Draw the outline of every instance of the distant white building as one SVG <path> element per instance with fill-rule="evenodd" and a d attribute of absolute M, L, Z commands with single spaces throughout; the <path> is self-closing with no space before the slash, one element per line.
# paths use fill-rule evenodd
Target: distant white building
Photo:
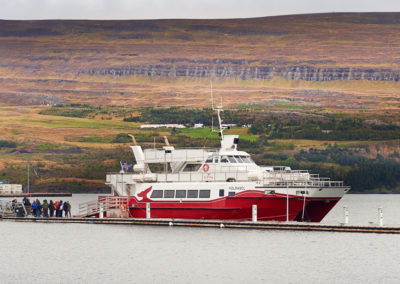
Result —
<path fill-rule="evenodd" d="M 195 123 L 193 128 L 203 128 L 204 126 L 204 124 L 202 123 L 197 123 L 196 125 Z"/>
<path fill-rule="evenodd" d="M 224 128 L 229 127 L 235 127 L 238 125 L 236 124 L 222 124 L 222 127 L 226 127 Z"/>
<path fill-rule="evenodd" d="M 0 184 L 0 194 L 18 194 L 22 193 L 22 185 L 20 184 Z"/>
<path fill-rule="evenodd" d="M 164 128 L 162 127 L 169 128 L 187 128 L 182 124 L 147 124 L 145 125 L 141 125 L 140 128 L 143 129 L 148 129 L 154 128 L 152 129 L 160 128 Z"/>

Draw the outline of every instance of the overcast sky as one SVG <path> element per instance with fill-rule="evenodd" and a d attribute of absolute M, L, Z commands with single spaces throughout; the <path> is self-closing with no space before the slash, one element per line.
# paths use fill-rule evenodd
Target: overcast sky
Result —
<path fill-rule="evenodd" d="M 333 12 L 384 12 L 400 12 L 400 0 L 0 0 L 0 19 L 148 19 L 171 18 L 227 18 L 252 17 L 306 13 Z"/>

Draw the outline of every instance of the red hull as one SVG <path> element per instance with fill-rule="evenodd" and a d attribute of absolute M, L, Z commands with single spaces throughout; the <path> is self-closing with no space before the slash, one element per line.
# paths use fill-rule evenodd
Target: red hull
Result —
<path fill-rule="evenodd" d="M 299 213 L 294 220 L 297 221 L 320 222 L 330 211 L 337 203 L 340 199 L 341 198 L 326 198 L 320 199 L 322 198 L 318 199 L 314 199 L 308 200 L 307 204 L 304 211 L 304 219 L 302 218 L 303 216 L 302 212 Z"/>
<path fill-rule="evenodd" d="M 150 203 L 151 213 L 151 218 L 193 219 L 210 219 L 233 220 L 252 220 L 252 205 L 257 205 L 257 218 L 261 221 L 286 221 L 286 208 L 287 200 L 286 195 L 266 195 L 260 191 L 246 191 L 233 196 L 224 197 L 213 200 L 201 201 L 157 201 L 149 199 L 146 197 L 139 201 L 135 196 L 128 197 L 129 211 L 131 217 L 136 218 L 146 218 L 146 203 Z M 289 196 L 289 220 L 292 221 L 301 211 L 304 205 L 304 199 L 297 197 Z"/>

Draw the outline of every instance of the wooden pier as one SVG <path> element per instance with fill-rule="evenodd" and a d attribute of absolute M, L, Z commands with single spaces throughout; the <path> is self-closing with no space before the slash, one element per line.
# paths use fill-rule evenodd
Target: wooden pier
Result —
<path fill-rule="evenodd" d="M 345 225 L 341 224 L 335 225 L 330 225 L 317 223 L 283 222 L 268 222 L 260 221 L 256 222 L 248 221 L 207 220 L 166 219 L 161 219 L 151 218 L 147 219 L 131 218 L 52 218 L 16 217 L 5 217 L 0 217 L 0 221 L 46 223 L 69 223 L 92 224 L 130 225 L 169 226 L 186 227 L 190 227 L 243 229 L 274 230 L 303 231 L 343 232 L 354 233 L 368 233 L 391 234 L 400 234 L 400 226 L 388 226 L 368 225 L 364 226 L 354 225 Z"/>

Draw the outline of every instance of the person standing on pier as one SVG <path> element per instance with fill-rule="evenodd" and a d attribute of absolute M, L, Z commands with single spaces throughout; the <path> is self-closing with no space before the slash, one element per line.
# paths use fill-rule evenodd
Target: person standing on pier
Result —
<path fill-rule="evenodd" d="M 50 217 L 54 217 L 55 205 L 51 199 L 49 205 Z"/>
<path fill-rule="evenodd" d="M 67 201 L 66 202 L 65 201 L 63 205 L 64 217 L 68 217 L 68 201 Z"/>
<path fill-rule="evenodd" d="M 67 202 L 68 206 L 68 216 L 71 218 L 72 217 L 71 212 L 71 205 L 69 201 Z"/>
<path fill-rule="evenodd" d="M 63 203 L 61 199 L 59 202 L 59 203 L 56 213 L 56 217 L 62 217 Z"/>
<path fill-rule="evenodd" d="M 42 206 L 39 200 L 37 198 L 36 200 L 36 217 L 40 217 L 41 216 L 41 212 Z"/>
<path fill-rule="evenodd" d="M 24 197 L 24 205 L 28 216 L 29 215 L 31 214 L 31 203 L 29 199 L 29 198 Z"/>
<path fill-rule="evenodd" d="M 36 216 L 36 214 L 37 206 L 35 201 L 33 201 L 32 204 L 32 215 L 35 216 Z"/>
<path fill-rule="evenodd" d="M 48 217 L 48 213 L 49 205 L 46 199 L 45 201 L 44 199 L 43 204 L 43 217 Z"/>

